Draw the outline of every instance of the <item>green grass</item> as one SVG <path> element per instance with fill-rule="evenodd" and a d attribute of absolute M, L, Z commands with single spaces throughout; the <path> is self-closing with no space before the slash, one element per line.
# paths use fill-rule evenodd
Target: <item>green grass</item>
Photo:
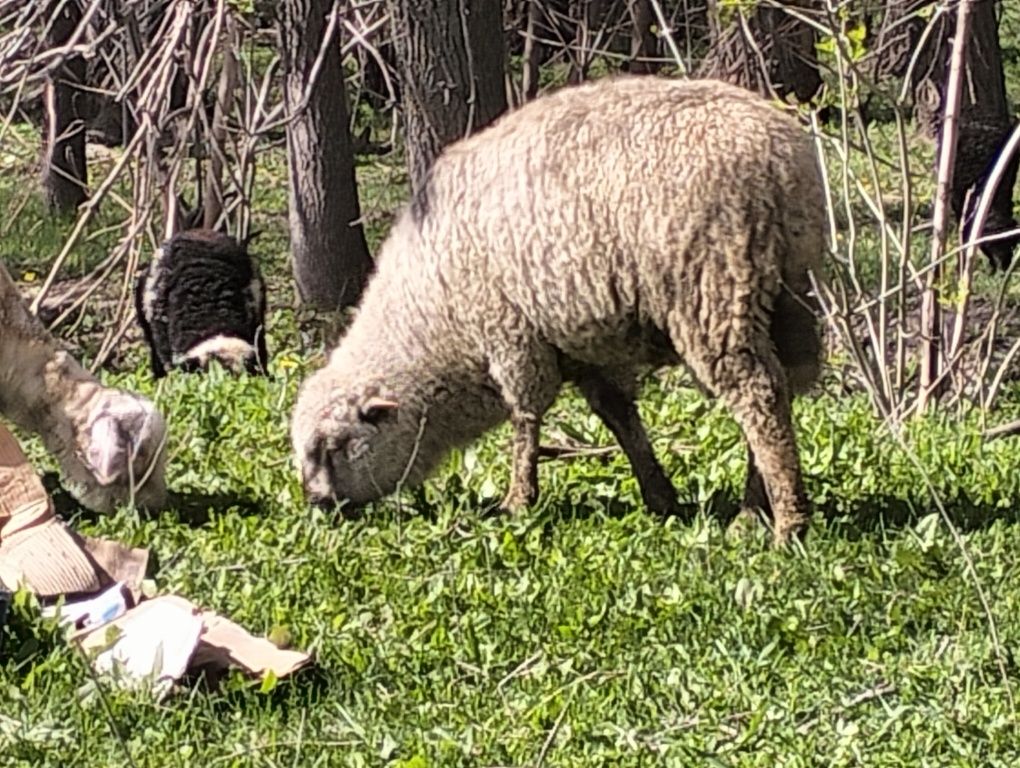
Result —
<path fill-rule="evenodd" d="M 732 541 L 722 532 L 743 484 L 744 447 L 733 419 L 671 371 L 649 382 L 641 407 L 659 454 L 695 520 L 663 520 L 644 512 L 630 469 L 620 453 L 542 463 L 542 501 L 517 519 L 491 514 L 509 474 L 505 426 L 454 456 L 425 487 L 373 505 L 361 521 L 345 521 L 305 505 L 289 453 L 288 418 L 299 381 L 322 362 L 322 349 L 289 307 L 285 186 L 268 183 L 259 190 L 256 248 L 273 283 L 270 323 L 273 379 L 172 375 L 156 386 L 139 347 L 131 346 L 104 380 L 152 395 L 171 421 L 169 482 L 177 502 L 152 518 L 127 509 L 103 518 L 78 510 L 71 516 L 78 529 L 151 549 L 158 586 L 226 614 L 256 633 L 282 635 L 316 655 L 316 667 L 272 685 L 232 675 L 217 689 L 193 680 L 164 703 L 107 687 L 89 693 L 87 666 L 23 593 L 3 636 L 0 682 L 0 766 L 217 766 L 850 766 L 1011 766 L 1020 759 L 1014 703 L 1020 630 L 1020 528 L 1016 524 L 1020 452 L 1009 439 L 983 445 L 978 415 L 928 417 L 904 430 L 909 452 L 876 420 L 863 396 L 840 397 L 834 381 L 797 403 L 796 414 L 809 493 L 819 507 L 805 554 L 772 552 L 762 540 Z M 395 164 L 374 161 L 359 168 L 372 243 L 378 243 L 393 207 L 406 191 L 406 176 Z M 545 435 L 609 446 L 611 437 L 569 390 L 547 419 Z M 36 224 L 5 240 L 4 258 L 29 250 L 39 259 L 59 243 L 60 225 Z M 966 555 L 937 514 L 929 482 L 962 533 Z M 55 468 L 34 438 L 25 446 L 41 471 Z M 1018 416 L 1014 390 L 995 419 Z M 280 158 L 268 156 L 267 177 L 279 178 Z M 982 594 L 999 634 L 995 644 Z"/>
<path fill-rule="evenodd" d="M 700 507 L 694 524 L 660 520 L 643 512 L 622 457 L 543 464 L 543 503 L 517 520 L 494 517 L 486 512 L 507 474 L 502 430 L 457 456 L 424 490 L 374 506 L 364 520 L 346 523 L 304 506 L 288 454 L 285 417 L 303 367 L 275 366 L 273 382 L 223 376 L 173 377 L 156 395 L 173 420 L 171 487 L 186 498 L 217 496 L 221 501 L 169 510 L 150 520 L 127 510 L 103 519 L 84 514 L 75 521 L 82 530 L 149 547 L 158 559 L 157 583 L 233 617 L 257 633 L 286 630 L 295 645 L 315 652 L 317 668 L 265 690 L 236 676 L 215 692 L 196 685 L 158 706 L 142 695 L 107 691 L 109 711 L 96 696 L 82 701 L 76 691 L 88 678 L 82 662 L 50 627 L 20 609 L 7 636 L 0 710 L 23 730 L 0 732 L 4 765 L 123 765 L 125 748 L 139 765 L 533 765 L 544 748 L 547 765 L 836 765 L 1011 764 L 1017 757 L 1015 721 L 981 604 L 960 552 L 936 519 L 916 468 L 881 433 L 862 401 L 806 400 L 797 408 L 811 493 L 829 520 L 813 524 L 807 557 L 774 553 L 759 543 L 724 539 L 718 514 L 741 483 L 742 444 L 728 416 L 680 386 L 651 392 L 643 408 L 681 495 Z M 933 420 L 917 428 L 919 449 L 961 525 L 1000 633 L 1009 685 L 1016 686 L 1013 654 L 1020 634 L 1017 547 L 1015 450 L 978 448 L 973 429 Z M 609 439 L 569 394 L 549 421 L 551 431 L 567 424 L 599 444 Z M 133 373 L 114 380 L 151 392 L 147 376 Z M 884 695 L 852 703 L 877 688 Z"/>

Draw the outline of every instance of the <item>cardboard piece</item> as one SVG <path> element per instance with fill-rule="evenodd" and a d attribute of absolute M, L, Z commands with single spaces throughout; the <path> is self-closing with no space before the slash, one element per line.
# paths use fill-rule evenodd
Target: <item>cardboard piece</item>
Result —
<path fill-rule="evenodd" d="M 65 525 L 56 517 L 50 497 L 13 436 L 4 426 L 0 424 L 0 582 L 10 590 L 23 584 L 43 598 L 62 594 L 94 592 L 101 587 L 98 575 L 82 548 Z"/>
<path fill-rule="evenodd" d="M 146 550 L 129 548 L 116 542 L 80 536 L 69 528 L 56 514 L 50 497 L 10 431 L 0 424 L 0 584 L 12 590 L 23 584 L 41 598 L 94 593 L 119 581 L 125 583 L 137 602 L 148 561 Z"/>
<path fill-rule="evenodd" d="M 278 678 L 288 675 L 310 662 L 310 656 L 303 652 L 279 648 L 268 639 L 254 637 L 235 622 L 207 610 L 202 615 L 204 627 L 193 661 L 194 666 L 235 666 L 251 674 L 261 676 L 270 671 Z"/>
<path fill-rule="evenodd" d="M 251 675 L 262 676 L 271 671 L 278 678 L 288 675 L 310 662 L 309 655 L 299 651 L 279 649 L 267 639 L 255 637 L 235 623 L 211 611 L 202 611 L 189 601 L 177 595 L 169 594 L 146 600 L 106 624 L 74 632 L 71 636 L 90 656 L 97 672 L 112 673 L 115 679 L 125 685 L 149 684 L 157 698 L 165 696 L 185 672 L 206 669 L 221 670 L 235 666 Z"/>
<path fill-rule="evenodd" d="M 11 433 L 0 424 L 0 594 L 23 585 L 42 598 L 72 596 L 58 608 L 46 608 L 70 626 L 70 639 L 85 650 L 97 672 L 110 675 L 123 685 L 147 685 L 161 699 L 188 670 L 238 668 L 252 675 L 274 674 L 278 678 L 289 674 L 311 661 L 307 653 L 280 649 L 267 639 L 255 637 L 235 623 L 211 611 L 203 611 L 183 597 L 171 594 L 144 599 L 141 589 L 149 557 L 146 549 L 127 547 L 117 542 L 80 536 L 56 516 L 51 499 Z"/>

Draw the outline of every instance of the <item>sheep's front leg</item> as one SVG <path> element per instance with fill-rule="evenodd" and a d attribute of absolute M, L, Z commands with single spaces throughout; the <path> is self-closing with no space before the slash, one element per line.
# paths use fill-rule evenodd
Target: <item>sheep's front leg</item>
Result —
<path fill-rule="evenodd" d="M 538 480 L 537 475 L 540 422 L 540 417 L 522 411 L 511 414 L 511 422 L 513 430 L 512 443 L 512 459 L 511 482 L 507 494 L 501 504 L 501 508 L 509 512 L 520 511 L 534 504 L 538 497 Z"/>
<path fill-rule="evenodd" d="M 512 470 L 510 487 L 500 507 L 514 513 L 534 504 L 539 495 L 537 471 L 540 428 L 542 417 L 554 400 L 561 384 L 561 377 L 555 349 L 522 335 L 490 357 L 490 375 L 508 408 L 513 431 L 512 444 Z"/>

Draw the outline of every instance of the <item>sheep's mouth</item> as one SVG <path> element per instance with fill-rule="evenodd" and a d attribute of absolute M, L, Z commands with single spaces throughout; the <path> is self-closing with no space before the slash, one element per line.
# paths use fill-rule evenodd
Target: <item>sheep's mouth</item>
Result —
<path fill-rule="evenodd" d="M 323 464 L 317 464 L 315 470 L 304 474 L 302 485 L 304 493 L 310 504 L 325 511 L 335 512 L 344 519 L 353 519 L 361 516 L 361 505 L 342 495 L 337 493 L 337 485 L 334 481 L 331 462 Z"/>
<path fill-rule="evenodd" d="M 322 496 L 318 496 L 309 494 L 309 499 L 314 506 L 324 511 L 334 513 L 341 519 L 351 521 L 361 519 L 364 515 L 364 505 L 355 503 L 348 499 L 338 498 L 334 495 Z"/>

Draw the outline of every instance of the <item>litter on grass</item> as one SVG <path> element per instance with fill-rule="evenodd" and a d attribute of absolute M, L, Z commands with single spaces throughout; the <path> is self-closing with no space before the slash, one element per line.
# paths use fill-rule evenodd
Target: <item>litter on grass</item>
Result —
<path fill-rule="evenodd" d="M 0 424 L 0 626 L 1 630 L 12 590 L 23 587 L 51 604 L 43 608 L 44 615 L 56 616 L 68 629 L 68 639 L 82 648 L 96 672 L 119 685 L 148 687 L 158 700 L 166 696 L 186 673 L 237 668 L 253 676 L 283 678 L 310 662 L 308 653 L 280 648 L 267 639 L 256 637 L 225 617 L 199 607 L 182 596 L 170 594 L 155 596 L 144 585 L 149 558 L 146 549 L 126 547 L 118 542 L 81 536 L 57 517 L 52 501 L 11 433 Z"/>

